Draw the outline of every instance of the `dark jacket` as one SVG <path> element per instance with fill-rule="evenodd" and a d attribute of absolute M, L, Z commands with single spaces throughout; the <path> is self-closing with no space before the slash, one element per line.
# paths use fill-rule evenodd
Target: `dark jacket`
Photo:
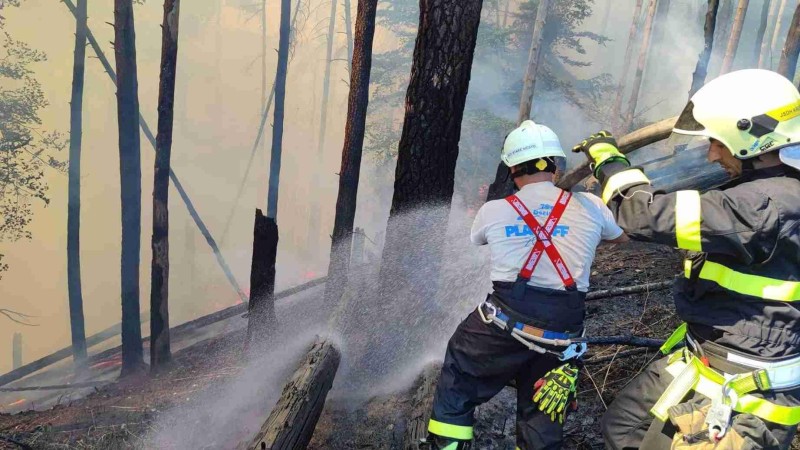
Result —
<path fill-rule="evenodd" d="M 749 172 L 735 183 L 701 194 L 696 191 L 662 192 L 642 182 L 631 181 L 631 169 L 617 162 L 601 167 L 604 193 L 614 193 L 608 203 L 619 224 L 632 239 L 660 243 L 694 251 L 685 262 L 684 275 L 677 281 L 674 297 L 678 316 L 688 323 L 690 332 L 695 336 L 751 355 L 765 357 L 782 357 L 800 354 L 800 176 L 786 165 Z"/>

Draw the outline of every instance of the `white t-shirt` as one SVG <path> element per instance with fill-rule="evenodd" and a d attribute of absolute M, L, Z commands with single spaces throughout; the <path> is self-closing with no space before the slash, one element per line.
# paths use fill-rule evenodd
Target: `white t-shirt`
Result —
<path fill-rule="evenodd" d="M 599 197 L 587 193 L 574 193 L 560 220 L 552 233 L 552 241 L 566 263 L 580 291 L 586 292 L 589 287 L 589 279 L 596 248 L 602 240 L 612 240 L 621 236 L 623 231 L 615 222 L 613 215 Z M 489 245 L 491 256 L 491 281 L 515 281 L 536 240 L 532 232 L 515 210 L 505 199 L 486 202 L 478 211 L 471 230 L 471 241 L 478 245 Z M 562 191 L 550 182 L 539 182 L 526 185 L 516 194 L 541 225 L 546 219 Z M 528 284 L 539 287 L 564 290 L 564 286 L 550 259 L 544 253 L 534 271 Z"/>

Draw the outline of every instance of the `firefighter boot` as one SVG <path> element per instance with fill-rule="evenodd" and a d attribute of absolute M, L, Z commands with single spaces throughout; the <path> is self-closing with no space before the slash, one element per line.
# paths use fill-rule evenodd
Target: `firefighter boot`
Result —
<path fill-rule="evenodd" d="M 426 439 L 421 439 L 419 446 L 419 450 L 471 450 L 471 441 L 460 441 L 436 435 L 429 433 Z"/>

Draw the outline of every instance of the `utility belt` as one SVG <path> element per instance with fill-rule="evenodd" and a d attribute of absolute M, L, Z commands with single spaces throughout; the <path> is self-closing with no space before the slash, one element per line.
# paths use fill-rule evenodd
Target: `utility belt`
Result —
<path fill-rule="evenodd" d="M 685 339 L 687 346 L 670 354 L 666 371 L 674 378 L 652 408 L 651 413 L 665 423 L 669 417 L 668 410 L 683 401 L 688 393 L 695 391 L 710 399 L 712 403 L 705 420 L 710 440 L 716 443 L 723 437 L 730 426 L 733 412 L 751 414 L 769 422 L 787 426 L 800 425 L 800 408 L 779 405 L 750 394 L 754 392 L 775 391 L 800 387 L 800 356 L 773 360 L 756 359 L 710 342 L 699 344 L 687 331 L 688 327 L 685 322 L 668 338 L 661 350 L 664 354 L 668 354 L 676 344 Z"/>
<path fill-rule="evenodd" d="M 532 321 L 524 316 L 519 314 L 503 303 L 497 295 L 489 294 L 484 302 L 477 306 L 477 311 L 482 321 L 487 324 L 494 324 L 531 350 L 543 354 L 552 354 L 562 361 L 572 360 L 581 357 L 587 350 L 587 345 L 585 341 L 585 328 L 577 332 L 561 332 L 546 330 L 532 325 Z"/>

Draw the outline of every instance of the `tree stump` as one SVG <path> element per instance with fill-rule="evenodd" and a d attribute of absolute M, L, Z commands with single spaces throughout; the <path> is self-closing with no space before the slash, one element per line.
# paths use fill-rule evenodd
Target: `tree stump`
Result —
<path fill-rule="evenodd" d="M 310 441 L 324 406 L 327 394 L 331 387 L 340 362 L 340 353 L 330 342 L 319 340 L 312 345 L 305 358 L 284 387 L 280 398 L 253 441 L 248 445 L 249 449 L 296 450 L 305 449 Z"/>

